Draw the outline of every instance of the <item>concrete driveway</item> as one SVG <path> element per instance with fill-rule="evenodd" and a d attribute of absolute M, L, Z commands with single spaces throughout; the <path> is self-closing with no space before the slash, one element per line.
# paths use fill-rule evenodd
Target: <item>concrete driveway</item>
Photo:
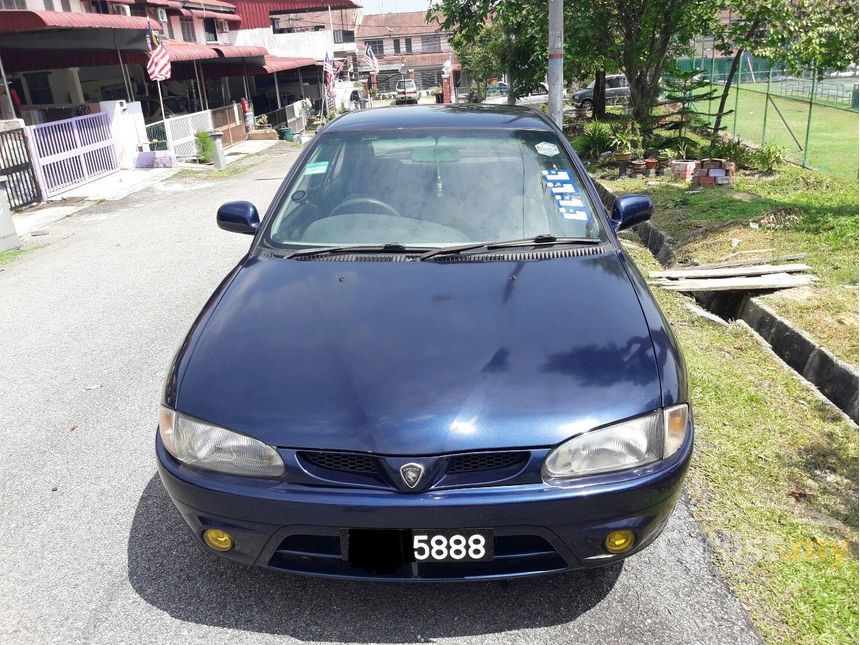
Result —
<path fill-rule="evenodd" d="M 196 544 L 166 495 L 155 472 L 153 444 L 161 381 L 172 353 L 211 291 L 246 251 L 250 238 L 220 231 L 213 220 L 219 203 L 248 197 L 265 208 L 296 153 L 275 148 L 258 167 L 219 181 L 173 179 L 121 201 L 98 205 L 51 227 L 48 246 L 0 267 L 0 478 L 0 643 L 237 642 L 321 641 L 398 643 L 458 640 L 474 642 L 669 643 L 738 643 L 758 641 L 744 611 L 708 565 L 708 547 L 682 503 L 663 536 L 650 548 L 620 565 L 596 571 L 503 583 L 405 585 L 332 582 L 248 569 L 218 560 Z"/>

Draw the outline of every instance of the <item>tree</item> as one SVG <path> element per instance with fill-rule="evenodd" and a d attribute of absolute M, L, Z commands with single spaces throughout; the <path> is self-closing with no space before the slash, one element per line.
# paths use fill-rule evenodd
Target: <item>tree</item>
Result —
<path fill-rule="evenodd" d="M 547 0 L 438 0 L 427 12 L 426 21 L 437 21 L 443 29 L 454 30 L 454 47 L 468 47 L 470 43 L 477 43 L 483 31 L 489 26 L 503 34 L 504 44 L 501 50 L 501 63 L 508 76 L 509 98 L 511 102 L 537 88 L 546 75 L 547 29 L 548 11 Z"/>
<path fill-rule="evenodd" d="M 659 81 L 667 61 L 688 50 L 694 37 L 711 28 L 716 16 L 714 0 L 593 0 L 589 2 L 570 3 L 569 23 L 573 32 L 570 37 L 579 43 L 580 48 L 589 47 L 598 53 L 604 64 L 601 68 L 615 68 L 624 73 L 630 87 L 633 120 L 642 123 L 647 119 L 659 96 Z"/>
<path fill-rule="evenodd" d="M 712 141 L 718 138 L 727 100 L 743 54 L 747 52 L 783 62 L 790 71 L 799 72 L 815 69 L 820 79 L 827 69 L 843 69 L 849 65 L 858 63 L 857 33 L 858 29 L 858 4 L 852 0 L 807 0 L 801 3 L 794 0 L 721 0 L 719 7 L 722 13 L 731 17 L 717 29 L 718 47 L 724 54 L 734 54 L 721 96 L 712 133 Z"/>
<path fill-rule="evenodd" d="M 630 86 L 633 118 L 640 122 L 647 118 L 659 95 L 659 80 L 664 66 L 669 58 L 687 50 L 695 35 L 711 32 L 716 15 L 716 0 L 591 0 L 587 2 L 568 2 L 565 6 L 565 68 L 572 72 L 588 70 L 590 76 L 601 70 L 618 69 L 624 73 Z M 514 96 L 522 95 L 535 87 L 546 75 L 547 27 L 547 0 L 440 0 L 428 11 L 428 18 L 437 12 L 442 16 L 441 24 L 466 39 L 474 38 L 487 20 L 498 22 L 511 39 L 506 58 L 515 75 Z"/>
<path fill-rule="evenodd" d="M 487 80 L 493 77 L 501 76 L 505 71 L 506 58 L 505 53 L 505 35 L 499 25 L 492 23 L 487 23 L 478 33 L 474 39 L 468 39 L 457 33 L 452 39 L 451 44 L 458 56 L 463 70 L 472 78 L 476 85 L 476 99 L 479 103 L 486 95 Z"/>

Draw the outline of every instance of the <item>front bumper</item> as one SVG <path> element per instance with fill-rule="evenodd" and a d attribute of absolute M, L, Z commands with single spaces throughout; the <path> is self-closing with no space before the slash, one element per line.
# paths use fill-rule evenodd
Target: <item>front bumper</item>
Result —
<path fill-rule="evenodd" d="M 434 490 L 413 494 L 381 490 L 316 487 L 208 473 L 183 465 L 166 452 L 158 436 L 156 441 L 159 475 L 178 510 L 202 544 L 202 534 L 208 527 L 229 530 L 236 544 L 231 551 L 218 554 L 243 563 L 303 574 L 343 578 L 430 580 L 511 578 L 605 565 L 631 555 L 650 544 L 662 531 L 677 501 L 692 451 L 692 427 L 684 446 L 672 458 L 635 471 L 584 478 L 563 488 L 537 484 Z M 496 538 L 496 559 L 481 563 L 405 563 L 400 570 L 381 576 L 353 567 L 342 555 L 344 530 L 361 528 L 390 529 L 493 528 Z M 636 535 L 635 547 L 623 555 L 609 555 L 602 545 L 609 530 L 632 529 Z"/>

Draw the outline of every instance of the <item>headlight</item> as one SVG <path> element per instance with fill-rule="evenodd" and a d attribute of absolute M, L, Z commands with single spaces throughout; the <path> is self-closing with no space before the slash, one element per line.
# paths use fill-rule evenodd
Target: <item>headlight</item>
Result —
<path fill-rule="evenodd" d="M 284 463 L 275 449 L 255 439 L 186 416 L 169 408 L 162 406 L 160 410 L 159 423 L 159 433 L 166 450 L 179 461 L 199 468 L 231 474 L 261 477 L 278 477 L 284 473 Z"/>
<path fill-rule="evenodd" d="M 550 452 L 544 463 L 544 476 L 549 479 L 570 478 L 635 468 L 669 457 L 679 450 L 685 439 L 688 426 L 689 407 L 684 404 L 661 410 L 613 425 L 581 434 L 565 442 Z"/>

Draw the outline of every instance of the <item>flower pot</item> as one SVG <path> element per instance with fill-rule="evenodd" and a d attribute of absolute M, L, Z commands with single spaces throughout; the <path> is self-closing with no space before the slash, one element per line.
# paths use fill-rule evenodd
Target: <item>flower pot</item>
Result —
<path fill-rule="evenodd" d="M 645 169 L 646 165 L 645 161 L 639 160 L 631 161 L 629 165 L 631 176 L 635 178 L 641 177 Z"/>
<path fill-rule="evenodd" d="M 658 160 L 654 158 L 649 158 L 644 160 L 645 168 L 649 170 L 653 170 L 657 166 L 658 162 Z"/>
<path fill-rule="evenodd" d="M 587 108 L 580 107 L 576 107 L 578 108 L 575 108 L 575 116 L 580 119 L 583 119 L 587 117 L 588 112 Z"/>
<path fill-rule="evenodd" d="M 614 155 L 614 159 L 619 162 L 625 162 L 630 161 L 631 157 L 632 157 L 632 153 L 623 153 L 615 152 Z"/>

